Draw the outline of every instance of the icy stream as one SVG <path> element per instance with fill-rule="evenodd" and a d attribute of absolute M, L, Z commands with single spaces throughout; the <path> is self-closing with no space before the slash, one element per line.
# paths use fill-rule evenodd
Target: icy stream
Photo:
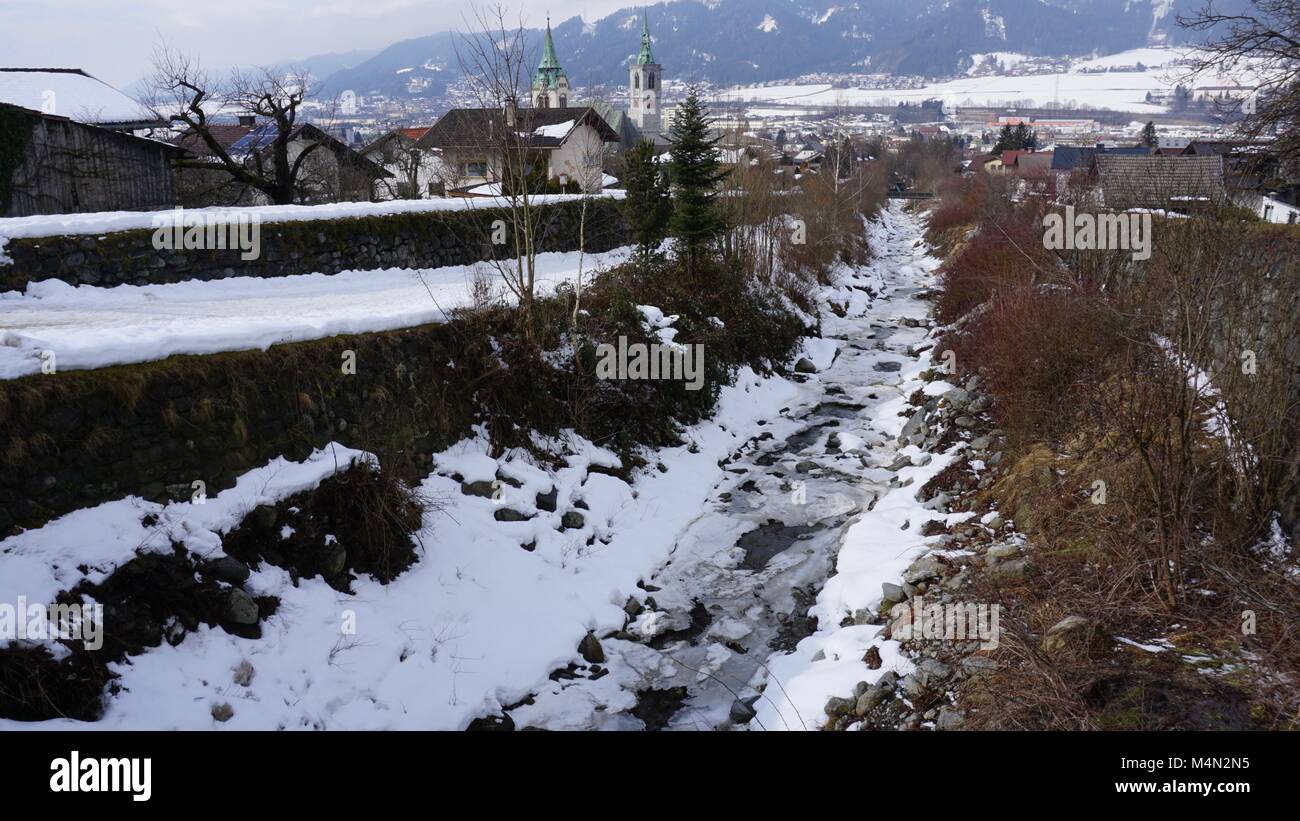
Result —
<path fill-rule="evenodd" d="M 840 346 L 833 364 L 801 383 L 807 412 L 794 412 L 795 433 L 781 438 L 765 432 L 747 442 L 723 465 L 726 472 L 699 516 L 677 540 L 670 557 L 644 584 L 646 609 L 632 613 L 623 632 L 600 641 L 607 660 L 595 670 L 557 671 L 551 685 L 508 711 L 516 727 L 619 729 L 708 729 L 747 726 L 752 729 L 816 729 L 825 718 L 786 708 L 782 682 L 770 674 L 769 659 L 792 650 L 818 627 L 807 613 L 831 573 L 848 529 L 890 492 L 914 494 L 916 487 L 897 479 L 899 415 L 922 367 L 928 367 L 928 305 L 923 292 L 932 285 L 934 263 L 920 240 L 921 222 L 896 207 L 877 236 L 876 259 L 871 265 L 849 273 L 824 293 L 825 302 L 844 306 L 843 318 L 826 308 L 822 333 Z"/>

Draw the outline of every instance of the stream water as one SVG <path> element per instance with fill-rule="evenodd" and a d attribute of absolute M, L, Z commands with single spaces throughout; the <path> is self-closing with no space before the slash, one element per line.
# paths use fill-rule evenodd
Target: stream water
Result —
<path fill-rule="evenodd" d="M 769 678 L 767 660 L 774 653 L 790 650 L 817 625 L 806 613 L 833 568 L 845 529 L 898 483 L 889 467 L 897 458 L 898 409 L 904 366 L 928 345 L 925 292 L 932 280 L 919 220 L 895 205 L 877 238 L 873 263 L 846 274 L 823 296 L 842 307 L 843 316 L 824 310 L 823 335 L 839 344 L 835 362 L 800 385 L 806 401 L 782 412 L 800 425 L 784 438 L 765 433 L 747 442 L 724 465 L 728 478 L 717 485 L 704 511 L 676 542 L 672 557 L 644 582 L 647 608 L 631 617 L 624 632 L 600 639 L 606 661 L 595 670 L 557 670 L 551 686 L 508 711 L 516 727 L 575 727 L 595 729 L 817 729 L 821 716 L 800 717 L 795 727 L 761 728 L 748 705 L 781 683 Z"/>

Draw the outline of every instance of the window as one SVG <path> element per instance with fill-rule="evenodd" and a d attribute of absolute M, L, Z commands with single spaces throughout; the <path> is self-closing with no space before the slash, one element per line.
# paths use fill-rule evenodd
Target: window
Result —
<path fill-rule="evenodd" d="M 1293 210 L 1288 216 L 1288 224 L 1296 224 L 1298 219 L 1299 214 Z"/>
<path fill-rule="evenodd" d="M 484 161 L 473 161 L 464 163 L 462 169 L 464 176 L 473 177 L 486 178 L 487 174 L 487 163 Z"/>
<path fill-rule="evenodd" d="M 567 108 L 567 95 L 560 95 L 559 98 L 558 104 L 560 108 Z"/>
<path fill-rule="evenodd" d="M 646 88 L 649 90 L 653 90 L 655 87 L 655 75 L 652 73 L 647 75 L 647 81 Z"/>
<path fill-rule="evenodd" d="M 639 74 L 634 76 L 634 90 L 640 90 L 640 78 Z"/>

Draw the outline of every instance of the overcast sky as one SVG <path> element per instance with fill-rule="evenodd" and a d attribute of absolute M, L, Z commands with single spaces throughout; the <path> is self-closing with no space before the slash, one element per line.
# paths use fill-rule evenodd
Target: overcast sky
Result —
<path fill-rule="evenodd" d="M 209 3 L 195 0 L 7 0 L 0 3 L 0 63 L 7 67 L 78 67 L 120 88 L 148 74 L 153 46 L 161 38 L 180 51 L 200 55 L 204 65 L 214 68 L 282 62 L 315 54 L 385 46 L 397 41 L 460 27 L 474 0 L 221 0 Z M 588 20 L 598 19 L 617 9 L 635 4 L 629 0 L 502 0 L 517 13 L 522 10 L 526 25 L 542 26 L 548 12 L 555 23 L 578 14 Z"/>

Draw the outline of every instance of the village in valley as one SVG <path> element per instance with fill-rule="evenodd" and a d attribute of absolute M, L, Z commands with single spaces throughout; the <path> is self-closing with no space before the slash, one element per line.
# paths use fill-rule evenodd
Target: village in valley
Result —
<path fill-rule="evenodd" d="M 1057 45 L 981 0 L 921 11 L 881 5 L 675 0 L 584 19 L 571 2 L 513 8 L 466 3 L 466 15 L 431 35 L 371 49 L 386 8 L 334 22 L 357 29 L 351 58 L 216 68 L 160 35 L 151 57 L 124 62 L 143 79 L 109 84 L 93 62 L 0 65 L 0 730 L 433 730 L 1238 731 L 1300 728 L 1300 449 L 1300 49 L 1294 0 L 1243 0 L 1243 17 L 1165 0 L 1113 3 L 1117 25 L 1089 20 Z M 1077 22 L 1087 3 L 1024 3 L 1025 19 Z M 53 792 L 74 791 L 77 751 L 54 764 Z M 1034 782 L 1063 790 L 1057 759 L 1044 755 Z M 701 19 L 719 21 L 707 52 L 696 38 Z"/>
<path fill-rule="evenodd" d="M 667 152 L 669 128 L 688 85 L 656 62 L 648 11 L 640 10 L 640 39 L 624 86 L 571 84 L 546 21 L 537 64 L 514 101 L 485 101 L 472 82 L 457 83 L 443 97 L 423 98 L 416 112 L 351 89 L 326 99 L 310 94 L 320 79 L 293 69 L 254 78 L 283 97 L 279 112 L 229 100 L 216 104 L 216 90 L 185 88 L 190 65 L 182 55 L 168 54 L 169 64 L 155 67 L 147 102 L 120 92 L 81 68 L 0 68 L 0 102 L 19 116 L 40 118 L 52 144 L 41 152 L 41 181 L 15 168 L 6 215 L 264 204 L 374 201 L 493 195 L 500 173 L 493 170 L 492 129 L 511 108 L 532 136 L 530 146 L 559 190 L 618 188 L 623 154 L 644 138 Z M 1093 61 L 1037 58 L 1011 53 L 974 54 L 965 77 L 949 81 L 879 75 L 814 75 L 730 89 L 697 82 L 694 86 L 710 103 L 723 164 L 760 163 L 793 186 L 804 173 L 821 173 L 829 149 L 846 139 L 854 146 L 840 164 L 871 158 L 865 144 L 891 152 L 913 140 L 949 140 L 963 147 L 963 167 L 1017 175 L 1037 194 L 1049 193 L 1075 173 L 1098 174 L 1097 155 L 1150 157 L 1127 168 L 1148 175 L 1183 167 L 1162 157 L 1223 156 L 1222 186 L 1210 187 L 1270 221 L 1294 222 L 1298 215 L 1294 187 L 1274 174 L 1241 172 L 1257 148 L 1233 137 L 1232 124 L 1257 91 L 1248 79 L 1227 80 L 1212 73 L 1193 80 L 1187 50 L 1156 46 Z M 256 159 L 281 142 L 292 156 L 313 154 L 295 173 L 293 194 L 278 196 L 240 179 L 241 168 L 265 179 L 275 173 Z M 94 145 L 78 161 L 96 166 L 92 184 L 60 144 Z M 1006 129 L 1021 129 L 1034 140 L 1004 155 Z M 279 119 L 287 114 L 292 122 L 281 140 Z M 200 122 L 186 108 L 195 101 L 204 114 Z M 1004 92 L 1002 80 L 1019 87 Z"/>

